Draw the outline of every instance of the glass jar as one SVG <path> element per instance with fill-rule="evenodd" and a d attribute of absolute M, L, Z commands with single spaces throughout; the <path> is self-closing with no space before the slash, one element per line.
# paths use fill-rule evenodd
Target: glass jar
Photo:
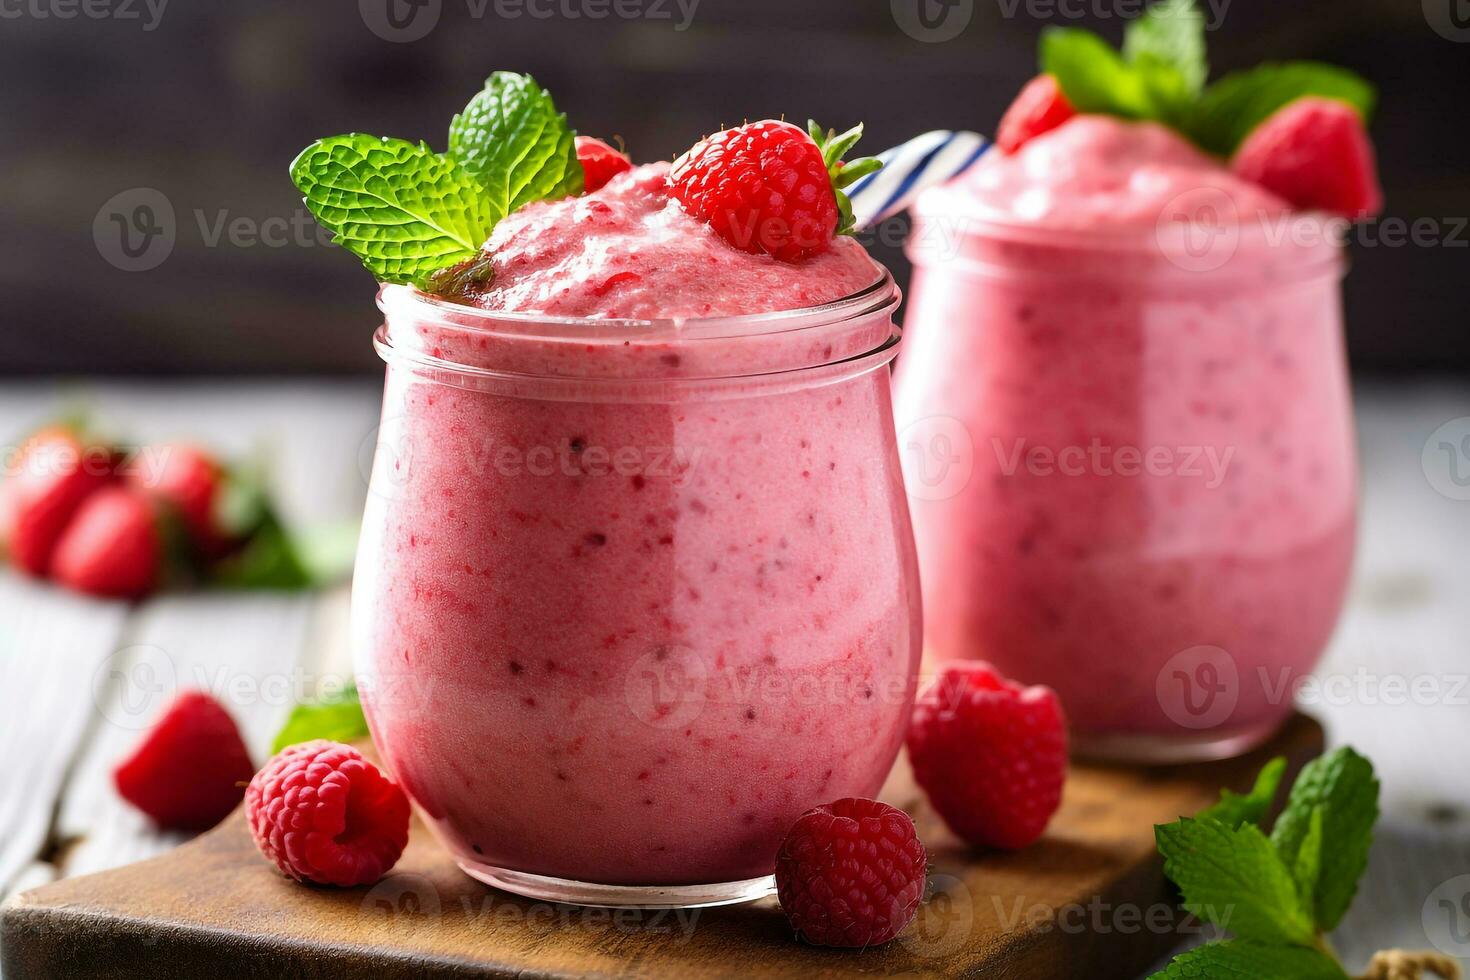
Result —
<path fill-rule="evenodd" d="M 1052 686 L 1061 696 L 1080 755 L 1164 763 L 1236 755 L 1269 737 L 1291 711 L 1293 690 L 1318 660 L 1340 614 L 1355 538 L 1356 456 L 1340 309 L 1341 251 L 1323 220 L 1302 215 L 1253 223 L 1231 221 L 1229 197 L 1207 188 L 1176 200 L 1155 228 L 1132 232 L 1067 232 L 993 221 L 921 203 L 909 247 L 916 268 L 895 400 L 925 592 L 925 641 L 936 660 L 986 659 L 1015 679 Z"/>
<path fill-rule="evenodd" d="M 489 884 L 542 899 L 603 905 L 696 906 L 768 895 L 778 842 L 803 810 L 842 796 L 874 796 L 894 763 L 910 715 L 921 643 L 917 571 L 895 442 L 888 367 L 899 346 L 892 319 L 899 292 L 888 275 L 839 302 L 806 310 L 677 322 L 563 319 L 491 313 L 440 301 L 405 287 L 383 287 L 377 348 L 388 363 L 383 411 L 353 591 L 354 660 L 367 716 L 380 755 L 464 870 Z"/>

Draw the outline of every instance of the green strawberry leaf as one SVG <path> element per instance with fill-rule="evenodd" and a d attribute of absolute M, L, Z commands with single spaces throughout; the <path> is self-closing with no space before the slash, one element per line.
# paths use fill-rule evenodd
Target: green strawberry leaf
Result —
<path fill-rule="evenodd" d="M 1347 974 L 1332 958 L 1316 950 L 1297 947 L 1269 946 L 1243 940 L 1235 940 L 1201 946 L 1179 955 L 1163 970 L 1152 975 L 1148 980 L 1262 980 L 1266 978 L 1280 978 L 1284 980 L 1347 980 Z"/>
<path fill-rule="evenodd" d="M 1260 824 L 1274 803 L 1280 783 L 1286 767 L 1286 759 L 1277 757 L 1266 764 L 1259 772 L 1254 785 L 1248 794 L 1242 795 L 1223 788 L 1220 801 L 1197 814 L 1197 819 L 1213 819 L 1234 830 L 1244 823 Z"/>
<path fill-rule="evenodd" d="M 319 140 L 304 150 L 291 165 L 290 174 L 312 213 L 345 248 L 357 255 L 380 282 L 425 285 L 432 272 L 475 255 L 499 217 L 472 175 L 452 159 L 432 152 L 426 145 L 356 133 Z"/>
<path fill-rule="evenodd" d="M 1311 945 L 1316 935 L 1309 911 L 1301 905 L 1290 870 L 1267 838 L 1254 824 L 1245 823 L 1234 830 L 1216 821 L 1185 818 L 1175 823 L 1155 826 L 1158 848 L 1165 860 L 1165 874 L 1178 885 L 1184 897 L 1183 907 L 1201 920 L 1212 922 L 1242 938 L 1277 944 Z"/>
<path fill-rule="evenodd" d="M 294 707 L 286 723 L 274 740 L 271 750 L 273 754 L 290 745 L 317 739 L 324 739 L 341 742 L 349 742 L 369 736 L 369 732 L 356 687 L 350 685 L 339 693 L 312 703 L 299 704 Z"/>
<path fill-rule="evenodd" d="M 551 96 L 528 76 L 504 71 L 491 74 L 484 87 L 450 123 L 448 154 L 482 186 L 493 214 L 492 222 L 533 201 L 581 194 L 585 177 L 575 150 L 575 133 L 568 127 L 565 115 L 557 112 Z"/>
<path fill-rule="evenodd" d="M 1287 104 L 1305 96 L 1333 98 L 1349 104 L 1367 121 L 1371 116 L 1376 100 L 1376 91 L 1370 83 L 1351 71 L 1319 62 L 1297 61 L 1264 64 L 1248 70 L 1227 75 L 1210 85 L 1190 112 L 1182 130 L 1202 147 L 1223 156 L 1230 156 L 1258 125 Z"/>
<path fill-rule="evenodd" d="M 884 163 L 876 157 L 864 157 L 845 162 L 842 157 L 853 148 L 863 135 L 864 127 L 861 123 L 840 134 L 830 129 L 824 131 L 816 121 L 809 119 L 807 132 L 822 153 L 839 211 L 839 219 L 835 233 L 840 236 L 854 233 L 854 218 L 849 197 L 843 190 L 860 179 L 881 169 Z"/>
<path fill-rule="evenodd" d="M 1347 746 L 1312 761 L 1302 771 L 1291 790 L 1286 807 L 1274 826 L 1271 839 L 1286 865 L 1296 867 L 1309 843 L 1314 818 L 1322 821 L 1321 845 L 1332 857 L 1322 864 L 1314 891 L 1314 910 L 1317 927 L 1329 931 L 1338 925 L 1351 902 L 1366 866 L 1374 825 L 1378 816 L 1379 785 L 1370 762 Z M 1320 808 L 1321 818 L 1313 816 Z"/>
<path fill-rule="evenodd" d="M 1125 28 L 1123 55 L 1128 62 L 1137 66 L 1147 63 L 1171 69 L 1178 80 L 1180 94 L 1191 101 L 1203 90 L 1209 69 L 1206 54 L 1204 17 L 1192 0 L 1163 0 L 1148 8 L 1143 15 L 1129 22 Z"/>
<path fill-rule="evenodd" d="M 1042 32 L 1039 44 L 1040 71 L 1055 77 L 1068 101 L 1081 113 L 1101 113 L 1136 119 L 1151 118 L 1155 115 L 1153 101 L 1139 73 L 1129 64 L 1102 38 L 1084 29 L 1048 27 Z"/>

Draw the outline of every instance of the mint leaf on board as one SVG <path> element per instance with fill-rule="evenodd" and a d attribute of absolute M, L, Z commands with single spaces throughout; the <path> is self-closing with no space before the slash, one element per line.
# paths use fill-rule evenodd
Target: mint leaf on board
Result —
<path fill-rule="evenodd" d="M 1263 980 L 1267 978 L 1288 978 L 1292 980 L 1347 980 L 1347 974 L 1332 958 L 1316 950 L 1289 946 L 1269 946 L 1244 940 L 1234 940 L 1204 945 L 1179 955 L 1163 970 L 1152 975 L 1148 980 Z"/>
<path fill-rule="evenodd" d="M 1292 876 L 1297 886 L 1298 894 L 1304 907 L 1311 909 L 1315 908 L 1315 896 L 1321 868 L 1324 827 L 1324 811 L 1322 807 L 1312 809 L 1307 832 L 1291 866 Z"/>
<path fill-rule="evenodd" d="M 286 723 L 274 740 L 271 750 L 273 754 L 290 745 L 315 739 L 348 742 L 367 737 L 369 733 L 356 687 L 350 685 L 338 694 L 310 703 L 299 704 L 294 707 Z"/>
<path fill-rule="evenodd" d="M 1209 71 L 1206 53 L 1204 16 L 1192 0 L 1161 0 L 1125 26 L 1123 56 L 1130 64 L 1155 63 L 1173 69 L 1180 79 L 1182 92 L 1191 98 L 1198 96 L 1203 89 Z"/>
<path fill-rule="evenodd" d="M 1212 922 L 1242 938 L 1277 944 L 1311 945 L 1317 938 L 1310 912 L 1300 902 L 1290 870 L 1270 841 L 1254 824 L 1245 823 L 1234 830 L 1216 821 L 1185 818 L 1175 823 L 1155 827 L 1158 848 L 1165 860 L 1165 872 L 1182 890 L 1184 908 L 1201 920 Z"/>
<path fill-rule="evenodd" d="M 448 154 L 482 186 L 493 214 L 492 223 L 532 201 L 559 198 L 583 192 L 584 176 L 575 148 L 575 133 L 568 127 L 565 115 L 557 112 L 551 96 L 529 76 L 503 71 L 494 73 L 450 125 Z"/>
<path fill-rule="evenodd" d="M 1226 75 L 1214 83 L 1204 92 L 1184 123 L 1183 132 L 1203 148 L 1223 156 L 1231 155 L 1256 126 L 1289 103 L 1306 96 L 1331 98 L 1350 104 L 1366 121 L 1371 117 L 1376 101 L 1376 90 L 1369 82 L 1351 71 L 1320 62 L 1296 61 L 1263 64 L 1252 69 Z"/>
<path fill-rule="evenodd" d="M 1285 757 L 1277 757 L 1268 762 L 1259 772 L 1253 787 L 1245 796 L 1222 788 L 1220 801 L 1196 815 L 1198 819 L 1213 819 L 1232 829 L 1238 828 L 1242 823 L 1260 824 L 1274 803 L 1286 765 Z"/>
<path fill-rule="evenodd" d="M 339 243 L 358 256 L 380 282 L 425 285 L 432 272 L 474 256 L 498 219 L 477 180 L 453 159 L 435 153 L 425 144 L 351 133 L 320 140 L 303 150 L 290 167 L 291 176 L 315 218 L 333 233 Z"/>
<path fill-rule="evenodd" d="M 1331 858 L 1323 863 L 1315 887 L 1314 910 L 1316 925 L 1327 932 L 1336 927 L 1349 907 L 1367 863 L 1373 828 L 1378 816 L 1379 785 L 1370 762 L 1347 746 L 1311 761 L 1303 769 L 1292 788 L 1286 806 L 1273 829 L 1271 840 L 1287 865 L 1295 868 L 1302 850 L 1308 845 L 1315 811 L 1321 808 L 1322 846 Z"/>
<path fill-rule="evenodd" d="M 313 587 L 317 582 L 302 557 L 294 540 L 272 508 L 267 505 L 259 525 L 239 550 L 223 559 L 209 570 L 210 583 L 220 587 L 242 589 L 268 589 L 298 591 Z"/>
<path fill-rule="evenodd" d="M 1102 38 L 1084 29 L 1048 27 L 1041 34 L 1039 45 L 1040 70 L 1055 77 L 1068 101 L 1081 113 L 1103 113 L 1134 119 L 1153 118 L 1154 105 L 1139 74 Z"/>

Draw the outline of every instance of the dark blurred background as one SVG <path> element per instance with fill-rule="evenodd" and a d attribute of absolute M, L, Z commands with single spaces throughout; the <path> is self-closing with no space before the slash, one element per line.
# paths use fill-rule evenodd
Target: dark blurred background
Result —
<path fill-rule="evenodd" d="M 453 0 L 0 0 L 0 276 L 6 299 L 0 371 L 8 374 L 347 373 L 377 370 L 368 337 L 376 323 L 372 282 L 353 258 L 323 244 L 286 175 L 287 163 L 312 138 L 352 130 L 426 140 L 442 150 L 447 122 L 494 68 L 534 73 L 582 133 L 623 137 L 636 160 L 665 159 L 721 124 L 779 114 L 841 126 L 865 120 L 870 152 L 936 126 L 990 131 L 1021 83 L 1035 72 L 1035 38 L 1044 23 L 1089 25 L 1116 41 L 1139 0 Z M 1381 106 L 1373 126 L 1387 193 L 1387 216 L 1359 236 L 1347 291 L 1351 351 L 1358 370 L 1377 373 L 1470 368 L 1463 290 L 1470 281 L 1470 172 L 1463 100 L 1470 87 L 1470 23 L 1461 0 L 1210 0 L 1210 51 L 1216 72 L 1283 57 L 1319 58 L 1352 67 L 1380 85 Z M 908 269 L 897 247 L 879 242 L 874 251 L 906 282 Z"/>

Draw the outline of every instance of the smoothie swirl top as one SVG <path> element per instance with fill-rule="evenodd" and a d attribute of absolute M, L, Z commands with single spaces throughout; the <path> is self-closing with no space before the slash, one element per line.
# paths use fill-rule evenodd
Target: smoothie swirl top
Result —
<path fill-rule="evenodd" d="M 1291 210 L 1286 202 L 1261 186 L 1234 175 L 1223 163 L 1198 149 L 1177 133 L 1155 122 L 1133 122 L 1102 115 L 1078 115 L 1052 130 L 1033 137 L 1012 154 L 992 153 L 959 181 L 931 193 L 922 208 L 928 214 L 959 213 L 1039 228 L 1082 231 L 1150 230 L 1180 197 L 1207 188 L 1219 191 L 1234 206 L 1216 209 L 1225 223 L 1277 219 Z"/>
<path fill-rule="evenodd" d="M 827 250 L 798 262 L 782 261 L 768 254 L 746 252 L 724 241 L 710 224 L 689 214 L 669 192 L 667 162 L 643 165 L 614 176 L 605 186 L 584 195 L 529 204 L 499 221 L 485 247 L 495 270 L 488 288 L 474 297 L 472 304 L 489 311 L 602 318 L 667 319 L 737 315 L 805 308 L 829 303 L 873 284 L 882 273 L 860 244 L 850 237 L 835 238 Z"/>

